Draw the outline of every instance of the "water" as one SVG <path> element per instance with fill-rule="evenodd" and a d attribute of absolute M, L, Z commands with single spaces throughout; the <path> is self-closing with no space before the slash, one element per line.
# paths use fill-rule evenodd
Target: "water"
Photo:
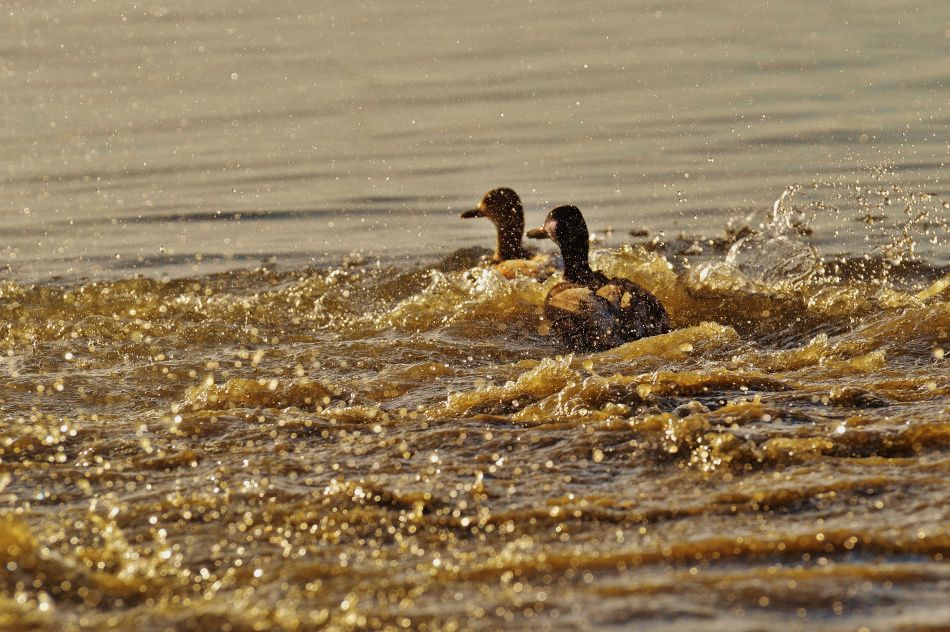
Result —
<path fill-rule="evenodd" d="M 942 3 L 462 3 L 433 7 L 397 2 L 336 7 L 220 0 L 197 9 L 184 4 L 0 2 L 0 235 L 0 629 L 281 630 L 311 629 L 516 630 L 704 629 L 919 630 L 950 626 L 948 556 L 948 307 L 947 187 L 950 24 Z M 456 218 L 489 188 L 506 185 L 522 194 L 530 227 L 554 204 L 577 203 L 594 232 L 594 267 L 642 282 L 668 306 L 675 331 L 602 353 L 568 355 L 544 334 L 542 299 L 556 280 L 504 279 L 471 256 L 445 259 L 459 249 L 493 245 L 489 222 Z"/>

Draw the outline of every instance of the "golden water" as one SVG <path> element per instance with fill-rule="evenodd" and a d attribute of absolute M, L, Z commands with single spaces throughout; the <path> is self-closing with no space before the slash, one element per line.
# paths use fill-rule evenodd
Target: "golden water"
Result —
<path fill-rule="evenodd" d="M 950 471 L 950 288 L 947 172 L 950 28 L 945 0 L 631 2 L 615 0 L 428 3 L 400 0 L 325 3 L 243 0 L 0 1 L 0 630 L 703 630 L 925 630 L 950 628 Z M 675 331 L 598 354 L 568 355 L 546 336 L 541 305 L 553 282 L 502 279 L 467 249 L 494 243 L 489 222 L 458 219 L 489 187 L 512 186 L 523 196 L 529 227 L 556 204 L 578 204 L 595 235 L 594 266 L 641 282 L 664 300 Z"/>
<path fill-rule="evenodd" d="M 261 269 L 165 281 L 134 279 L 2 286 L 2 504 L 6 508 L 0 528 L 0 621 L 4 629 L 413 630 L 655 628 L 923 629 L 947 623 L 950 408 L 950 374 L 943 354 L 950 330 L 950 303 L 942 270 L 869 259 L 843 260 L 796 282 L 755 283 L 722 251 L 695 262 L 630 245 L 596 252 L 596 266 L 643 282 L 661 297 L 674 317 L 675 331 L 597 354 L 570 356 L 540 334 L 545 283 L 505 280 L 489 268 L 387 268 L 371 264 L 286 271 Z"/>

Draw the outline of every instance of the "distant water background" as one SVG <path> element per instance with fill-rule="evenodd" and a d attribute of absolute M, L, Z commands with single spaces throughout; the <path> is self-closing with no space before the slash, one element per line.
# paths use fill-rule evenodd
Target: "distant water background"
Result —
<path fill-rule="evenodd" d="M 492 235 L 487 224 L 453 220 L 491 186 L 510 185 L 524 197 L 530 222 L 555 204 L 574 202 L 586 212 L 593 229 L 649 228 L 655 233 L 716 232 L 731 218 L 767 208 L 792 184 L 875 184 L 883 173 L 902 189 L 946 192 L 950 106 L 950 20 L 942 2 L 876 1 L 806 2 L 453 2 L 439 6 L 398 1 L 339 5 L 273 1 L 182 3 L 97 2 L 4 2 L 0 36 L 0 259 L 16 278 L 191 274 L 272 259 L 333 263 L 344 255 L 413 259 L 447 253 L 459 246 L 484 243 Z M 834 251 L 854 250 L 866 233 L 835 216 L 818 218 L 816 242 Z"/>

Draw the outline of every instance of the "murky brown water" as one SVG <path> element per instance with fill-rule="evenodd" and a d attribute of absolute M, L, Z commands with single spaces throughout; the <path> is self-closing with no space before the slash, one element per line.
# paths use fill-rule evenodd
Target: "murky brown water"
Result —
<path fill-rule="evenodd" d="M 729 4 L 523 3 L 417 8 L 402 2 L 345 9 L 222 0 L 204 7 L 100 2 L 83 5 L 1 3 L 0 232 L 0 629 L 21 630 L 817 630 L 930 630 L 950 627 L 950 396 L 946 178 L 950 31 L 942 3 Z M 541 303 L 556 280 L 505 279 L 459 247 L 492 244 L 487 222 L 458 220 L 457 213 L 497 184 L 521 191 L 533 226 L 553 203 L 577 202 L 595 233 L 594 266 L 650 287 L 669 308 L 675 331 L 598 354 L 567 355 L 546 335 Z"/>
<path fill-rule="evenodd" d="M 731 287 L 715 279 L 740 277 L 723 261 L 683 267 L 639 248 L 600 252 L 601 267 L 642 280 L 661 296 L 675 318 L 676 331 L 599 354 L 567 357 L 538 333 L 545 286 L 530 280 L 508 281 L 485 268 L 445 272 L 364 266 L 279 272 L 262 269 L 164 282 L 139 279 L 25 287 L 8 281 L 3 287 L 3 427 L 2 620 L 7 628 L 234 629 L 589 629 L 639 624 L 690 627 L 922 627 L 947 621 L 948 401 L 950 378 L 942 352 L 950 329 L 950 305 L 941 291 L 923 300 L 898 286 L 926 287 L 945 272 L 919 269 L 884 276 L 885 263 L 861 261 L 867 276 L 836 272 L 793 287 Z"/>

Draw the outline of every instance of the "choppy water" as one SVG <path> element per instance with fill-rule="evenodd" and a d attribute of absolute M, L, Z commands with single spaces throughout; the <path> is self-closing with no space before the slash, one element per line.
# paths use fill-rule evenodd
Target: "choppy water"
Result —
<path fill-rule="evenodd" d="M 336 7 L 225 1 L 203 5 L 0 3 L 0 144 L 0 376 L 0 630 L 536 630 L 684 629 L 923 630 L 950 626 L 950 485 L 950 407 L 947 191 L 950 24 L 941 3 L 517 3 L 423 7 L 401 2 Z M 553 203 L 576 202 L 595 231 L 594 267 L 643 283 L 667 305 L 675 330 L 602 353 L 567 355 L 544 333 L 542 299 L 556 280 L 504 279 L 464 247 L 492 245 L 489 223 L 456 218 L 489 188 L 503 184 L 522 192 L 532 226 Z"/>

